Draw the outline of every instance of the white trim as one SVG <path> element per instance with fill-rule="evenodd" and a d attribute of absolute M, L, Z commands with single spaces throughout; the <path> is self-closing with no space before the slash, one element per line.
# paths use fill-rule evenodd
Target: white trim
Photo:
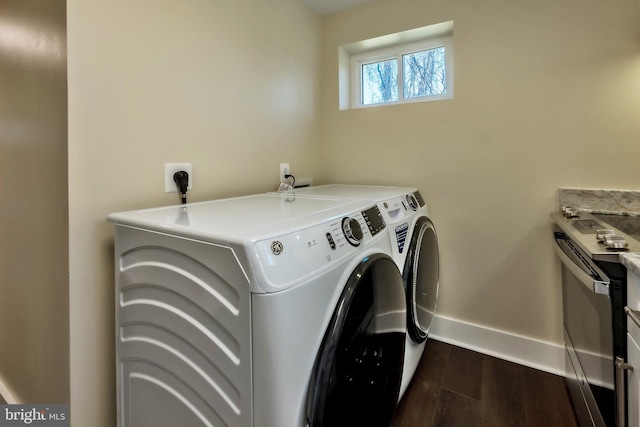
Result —
<path fill-rule="evenodd" d="M 435 316 L 430 335 L 434 339 L 492 356 L 526 366 L 561 376 L 565 376 L 565 350 L 564 345 L 544 341 L 504 331 L 443 316 Z"/>
<path fill-rule="evenodd" d="M 4 379 L 0 374 L 0 396 L 9 404 L 15 404 L 19 403 L 9 388 L 5 383 Z"/>
<path fill-rule="evenodd" d="M 381 49 L 388 47 L 411 43 L 453 34 L 454 21 L 448 21 L 440 23 L 412 29 L 369 39 L 356 42 L 341 46 L 347 54 L 354 55 L 366 51 Z"/>

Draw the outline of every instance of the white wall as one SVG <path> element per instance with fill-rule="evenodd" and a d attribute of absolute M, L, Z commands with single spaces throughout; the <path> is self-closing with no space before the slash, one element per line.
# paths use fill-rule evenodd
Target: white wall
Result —
<path fill-rule="evenodd" d="M 72 426 L 115 426 L 114 312 L 112 226 L 104 221 L 109 212 L 179 203 L 177 194 L 164 194 L 163 169 L 164 162 L 192 162 L 195 188 L 188 198 L 193 201 L 272 190 L 277 183 L 279 162 L 288 161 L 297 177 L 317 177 L 319 172 L 320 138 L 320 68 L 321 34 L 319 18 L 298 0 L 186 0 L 182 1 L 156 0 L 124 1 L 68 0 L 69 150 L 71 373 L 71 402 Z"/>
<path fill-rule="evenodd" d="M 441 249 L 441 285 L 439 314 L 480 326 L 553 343 L 561 343 L 561 297 L 559 291 L 559 266 L 552 253 L 549 212 L 557 208 L 557 187 L 564 186 L 640 189 L 640 55 L 638 7 L 637 0 L 537 2 L 450 0 L 382 0 L 323 19 L 323 176 L 330 182 L 401 184 L 418 186 L 425 197 L 439 234 Z M 454 20 L 455 96 L 452 100 L 340 111 L 338 107 L 338 46 L 448 20 Z"/>

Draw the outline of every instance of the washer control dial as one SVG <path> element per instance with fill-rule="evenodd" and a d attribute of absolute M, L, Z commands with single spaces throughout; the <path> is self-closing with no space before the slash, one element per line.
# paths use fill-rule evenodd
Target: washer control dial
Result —
<path fill-rule="evenodd" d="M 411 210 L 416 211 L 417 211 L 419 207 L 419 203 L 417 199 L 414 194 L 408 194 L 406 197 L 406 199 L 407 203 Z"/>
<path fill-rule="evenodd" d="M 344 217 L 342 221 L 342 229 L 345 236 L 349 244 L 353 246 L 358 246 L 363 239 L 364 235 L 361 227 L 359 223 L 356 219 L 348 217 Z"/>

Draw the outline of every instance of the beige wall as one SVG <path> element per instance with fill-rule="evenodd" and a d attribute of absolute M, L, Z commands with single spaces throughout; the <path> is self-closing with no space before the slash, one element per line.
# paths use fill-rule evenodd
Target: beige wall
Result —
<path fill-rule="evenodd" d="M 0 345 L 0 394 L 10 403 L 69 403 L 68 259 L 67 162 L 67 122 L 65 20 L 65 0 L 5 0 L 0 3 L 0 197 Z"/>
<path fill-rule="evenodd" d="M 323 19 L 323 175 L 328 182 L 407 184 L 418 186 L 425 197 L 438 231 L 441 247 L 441 286 L 439 314 L 468 322 L 550 342 L 561 342 L 561 307 L 558 264 L 551 251 L 549 214 L 556 206 L 558 186 L 640 189 L 640 56 L 638 2 L 634 0 L 596 1 L 538 1 L 534 2 L 451 0 L 384 0 Z M 454 20 L 455 97 L 451 100 L 343 111 L 338 111 L 338 46 L 365 39 L 449 20 Z"/>
<path fill-rule="evenodd" d="M 277 183 L 280 162 L 288 161 L 297 177 L 318 176 L 320 125 L 320 19 L 298 0 L 205 0 L 144 0 L 128 1 L 68 0 L 69 84 L 69 128 L 71 373 L 72 424 L 76 426 L 115 426 L 115 388 L 113 258 L 112 251 L 113 227 L 104 221 L 109 212 L 180 203 L 177 194 L 164 194 L 164 162 L 192 162 L 195 188 L 188 198 L 193 201 L 272 190 Z"/>
<path fill-rule="evenodd" d="M 320 20 L 297 0 L 245 0 L 126 1 L 68 0 L 69 78 L 69 140 L 71 375 L 72 424 L 112 427 L 115 421 L 112 227 L 103 220 L 109 212 L 178 202 L 176 195 L 163 193 L 163 162 L 193 162 L 195 189 L 189 196 L 192 201 L 270 190 L 275 184 L 278 162 L 289 161 L 297 177 L 313 177 L 317 181 L 418 185 L 424 193 L 439 232 L 443 256 L 440 314 L 544 340 L 560 342 L 558 268 L 550 249 L 548 212 L 555 208 L 557 186 L 639 188 L 640 128 L 640 51 L 635 0 L 540 2 L 420 0 L 384 0 Z M 346 111 L 338 111 L 337 76 L 337 46 L 376 36 L 454 19 L 455 67 L 455 99 L 446 101 Z"/>

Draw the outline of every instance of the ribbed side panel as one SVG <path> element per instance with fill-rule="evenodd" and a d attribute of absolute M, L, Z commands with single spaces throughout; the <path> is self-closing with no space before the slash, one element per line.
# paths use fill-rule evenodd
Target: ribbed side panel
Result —
<path fill-rule="evenodd" d="M 116 227 L 116 265 L 118 412 L 120 427 L 199 426 L 232 426 L 247 427 L 251 425 L 251 391 L 249 294 L 247 278 L 231 248 L 208 244 L 125 227 Z"/>

